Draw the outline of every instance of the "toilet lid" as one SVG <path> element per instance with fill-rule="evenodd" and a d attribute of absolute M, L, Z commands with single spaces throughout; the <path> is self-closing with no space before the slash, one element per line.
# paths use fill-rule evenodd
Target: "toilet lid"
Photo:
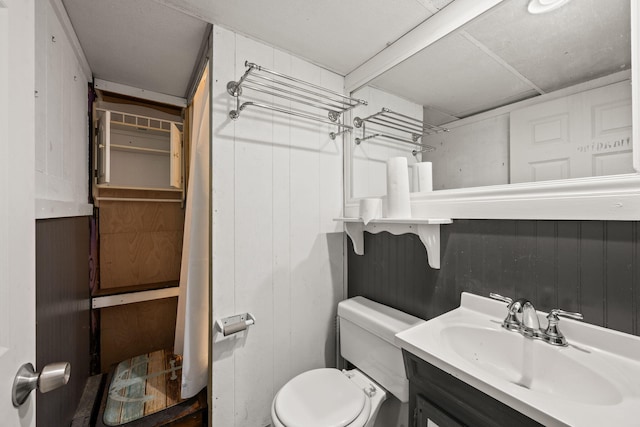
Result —
<path fill-rule="evenodd" d="M 361 413 L 365 405 L 366 395 L 339 370 L 329 368 L 309 371 L 299 375 L 287 383 L 278 393 L 275 403 L 275 411 L 279 420 L 287 427 L 345 427 L 354 421 Z"/>

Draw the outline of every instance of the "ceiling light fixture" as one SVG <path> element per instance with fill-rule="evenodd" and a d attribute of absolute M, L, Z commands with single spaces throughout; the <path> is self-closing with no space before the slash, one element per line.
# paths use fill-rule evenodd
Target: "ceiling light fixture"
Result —
<path fill-rule="evenodd" d="M 528 12 L 532 14 L 540 14 L 550 12 L 559 8 L 568 3 L 571 0 L 530 0 L 528 7 Z"/>

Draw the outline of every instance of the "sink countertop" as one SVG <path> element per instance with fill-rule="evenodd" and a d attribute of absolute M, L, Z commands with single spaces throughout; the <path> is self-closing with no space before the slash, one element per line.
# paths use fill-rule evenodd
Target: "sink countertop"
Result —
<path fill-rule="evenodd" d="M 559 327 L 569 342 L 569 347 L 556 347 L 540 340 L 533 340 L 502 328 L 501 324 L 507 313 L 506 303 L 463 292 L 460 307 L 396 335 L 396 342 L 403 348 L 424 360 L 546 426 L 636 426 L 640 421 L 640 337 L 565 318 L 561 319 Z M 538 312 L 541 328 L 547 326 L 546 313 Z"/>

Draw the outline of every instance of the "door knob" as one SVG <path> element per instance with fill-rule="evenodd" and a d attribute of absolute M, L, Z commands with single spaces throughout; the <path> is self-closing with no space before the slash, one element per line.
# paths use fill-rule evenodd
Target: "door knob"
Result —
<path fill-rule="evenodd" d="M 18 407 L 24 403 L 32 390 L 38 388 L 41 393 L 45 393 L 60 387 L 68 383 L 70 376 L 71 365 L 67 362 L 59 362 L 46 365 L 40 373 L 36 372 L 31 363 L 26 363 L 19 368 L 14 380 L 12 392 L 12 400 L 14 407 Z"/>

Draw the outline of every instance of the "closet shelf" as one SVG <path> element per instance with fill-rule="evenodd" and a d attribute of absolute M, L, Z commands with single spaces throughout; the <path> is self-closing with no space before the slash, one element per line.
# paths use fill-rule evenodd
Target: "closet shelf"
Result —
<path fill-rule="evenodd" d="M 114 150 L 126 151 L 137 152 L 141 152 L 147 154 L 170 155 L 170 150 L 156 149 L 125 145 L 111 144 L 111 148 Z"/>
<path fill-rule="evenodd" d="M 249 107 L 256 107 L 336 126 L 339 131 L 330 134 L 333 139 L 345 130 L 352 130 L 352 126 L 344 124 L 339 121 L 343 113 L 361 105 L 367 105 L 366 101 L 349 97 L 328 89 L 266 68 L 251 62 L 245 61 L 247 69 L 238 81 L 230 81 L 227 85 L 227 92 L 236 99 L 236 109 L 229 111 L 229 117 L 234 120 L 239 118 L 242 111 Z M 325 111 L 326 115 L 324 116 L 280 105 L 269 104 L 253 100 L 241 103 L 240 98 L 243 94 L 243 89 L 248 89 L 294 103 Z"/>
<path fill-rule="evenodd" d="M 409 218 L 383 218 L 371 220 L 366 226 L 361 218 L 336 218 L 335 221 L 339 221 L 344 223 L 346 233 L 352 241 L 356 255 L 364 255 L 364 231 L 375 234 L 385 231 L 395 235 L 409 234 L 414 234 L 418 236 L 424 245 L 427 252 L 428 260 L 430 267 L 436 269 L 440 269 L 440 225 L 453 223 L 452 219 L 431 219 Z"/>
<path fill-rule="evenodd" d="M 100 289 L 93 293 L 91 298 L 92 308 L 96 309 L 147 301 L 178 296 L 179 290 L 179 281 L 171 281 L 169 282 L 163 282 L 131 286 Z"/>

